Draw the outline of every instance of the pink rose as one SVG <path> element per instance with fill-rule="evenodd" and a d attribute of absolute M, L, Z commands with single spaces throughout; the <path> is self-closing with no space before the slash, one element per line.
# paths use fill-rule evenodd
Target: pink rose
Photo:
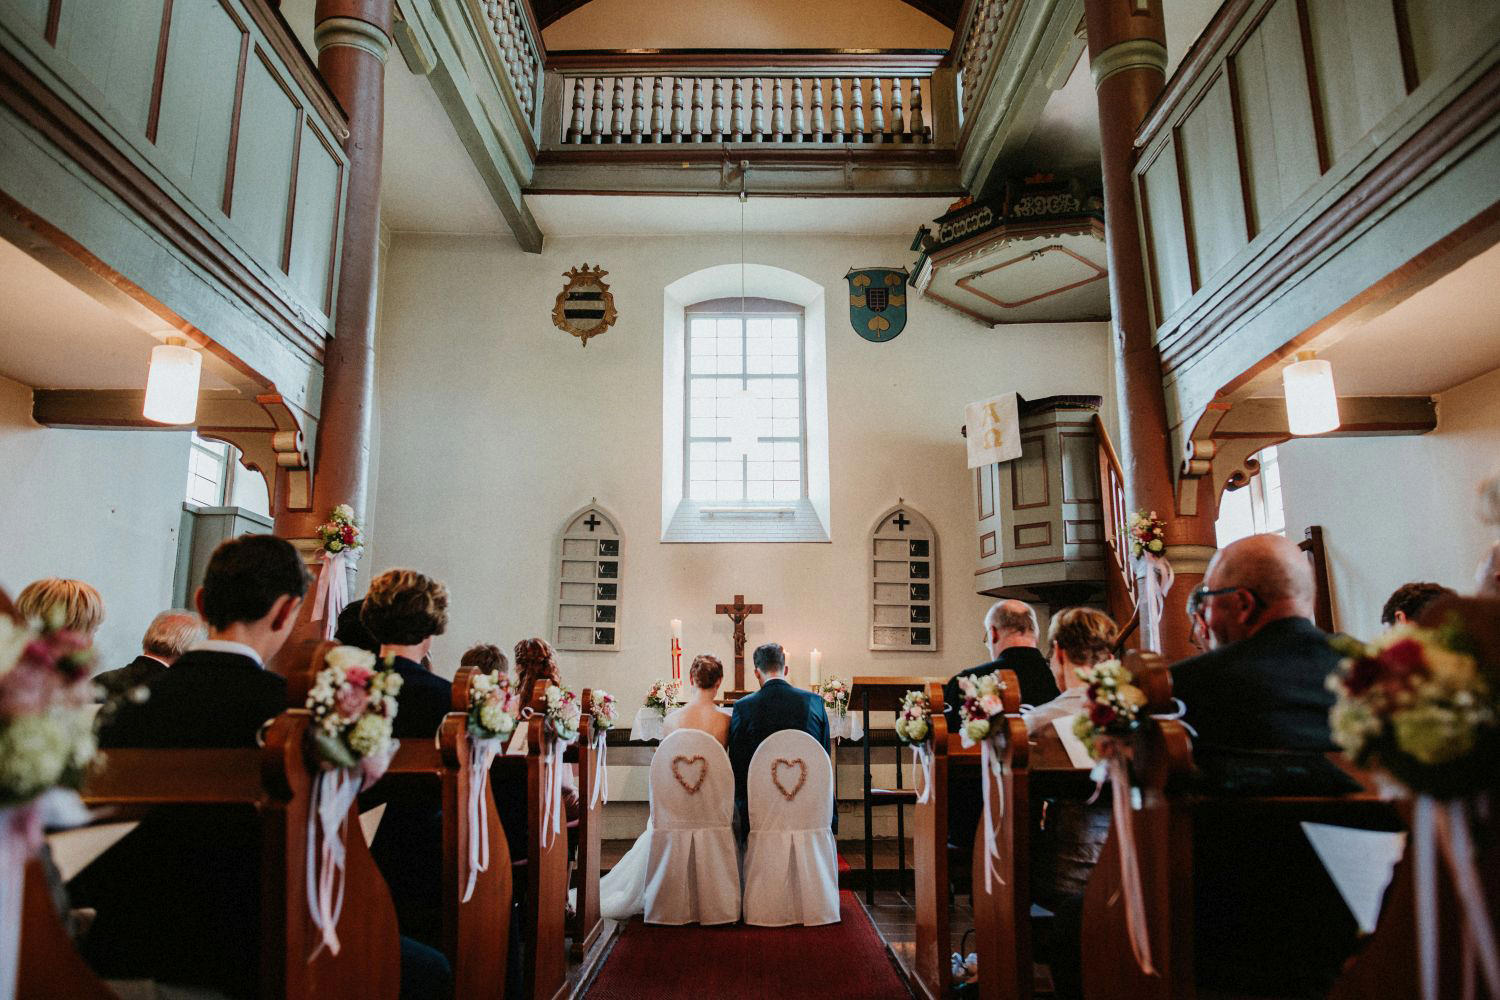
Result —
<path fill-rule="evenodd" d="M 1000 697 L 991 693 L 982 698 L 979 703 L 982 710 L 989 716 L 998 716 L 1003 714 L 1003 703 Z"/>
<path fill-rule="evenodd" d="M 345 672 L 346 683 L 368 689 L 373 673 L 370 669 L 362 666 L 349 667 Z"/>
<path fill-rule="evenodd" d="M 363 688 L 351 685 L 347 683 L 340 687 L 335 699 L 335 706 L 341 716 L 348 720 L 357 719 L 364 711 L 369 701 L 369 692 Z"/>

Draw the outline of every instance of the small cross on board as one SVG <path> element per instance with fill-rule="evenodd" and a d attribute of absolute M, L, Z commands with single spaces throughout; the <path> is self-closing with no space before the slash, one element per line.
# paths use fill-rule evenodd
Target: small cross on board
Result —
<path fill-rule="evenodd" d="M 715 613 L 727 615 L 735 626 L 733 637 L 735 652 L 734 664 L 735 674 L 735 690 L 729 694 L 738 695 L 745 693 L 744 665 L 744 651 L 746 640 L 744 625 L 748 616 L 763 613 L 763 607 L 759 604 L 745 605 L 743 595 L 736 595 L 733 604 L 716 604 Z"/>
<path fill-rule="evenodd" d="M 899 511 L 897 515 L 892 519 L 892 523 L 897 526 L 898 531 L 904 532 L 906 526 L 912 523 L 905 515 L 903 511 Z"/>
<path fill-rule="evenodd" d="M 583 522 L 588 528 L 591 533 L 602 523 L 594 513 L 590 512 L 589 517 Z"/>

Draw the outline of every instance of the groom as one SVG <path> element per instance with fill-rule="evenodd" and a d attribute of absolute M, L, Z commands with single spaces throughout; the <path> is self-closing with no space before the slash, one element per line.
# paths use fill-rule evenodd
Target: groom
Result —
<path fill-rule="evenodd" d="M 761 689 L 737 701 L 734 706 L 730 724 L 728 749 L 735 777 L 735 797 L 736 825 L 742 843 L 750 831 L 746 789 L 748 769 L 752 758 L 763 741 L 775 732 L 791 729 L 804 731 L 819 741 L 826 752 L 830 749 L 829 724 L 823 700 L 818 694 L 794 687 L 786 678 L 785 654 L 780 644 L 768 643 L 757 648 L 753 655 L 754 670 Z M 837 815 L 835 810 L 831 829 L 837 833 Z"/>

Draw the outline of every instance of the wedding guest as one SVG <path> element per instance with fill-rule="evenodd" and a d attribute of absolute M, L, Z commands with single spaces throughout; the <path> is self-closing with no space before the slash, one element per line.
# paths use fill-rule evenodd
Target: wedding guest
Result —
<path fill-rule="evenodd" d="M 563 682 L 560 669 L 553 646 L 539 636 L 517 642 L 513 650 L 516 673 L 516 688 L 523 706 L 531 705 L 536 684 L 541 679 L 560 686 Z M 571 767 L 563 772 L 563 802 L 566 819 L 571 823 L 579 817 L 579 806 L 576 781 Z"/>
<path fill-rule="evenodd" d="M 378 658 L 403 679 L 392 733 L 399 739 L 433 740 L 452 704 L 452 685 L 422 665 L 436 636 L 443 633 L 447 624 L 448 592 L 442 583 L 411 569 L 391 569 L 374 578 L 363 600 L 360 621 L 379 645 Z M 385 811 L 369 848 L 391 891 L 402 934 L 434 947 L 442 946 L 442 817 L 440 796 L 429 790 L 376 786 L 361 799 L 361 808 L 367 810 L 384 802 Z"/>
<path fill-rule="evenodd" d="M 87 637 L 91 639 L 105 618 L 105 608 L 99 592 L 89 584 L 80 580 L 59 578 L 44 578 L 28 584 L 16 597 L 15 609 L 25 619 L 48 620 L 55 615 L 60 616 L 59 626 Z"/>
<path fill-rule="evenodd" d="M 474 666 L 482 673 L 507 673 L 509 669 L 509 660 L 499 647 L 491 644 L 476 644 L 465 651 L 460 660 L 460 666 Z"/>
<path fill-rule="evenodd" d="M 716 700 L 724 675 L 723 663 L 716 657 L 707 654 L 700 654 L 694 658 L 689 670 L 689 679 L 693 689 L 690 699 L 686 704 L 667 715 L 663 724 L 663 737 L 678 729 L 687 728 L 706 732 L 727 747 L 730 725 L 730 716 L 719 709 Z"/>
<path fill-rule="evenodd" d="M 378 654 L 380 644 L 365 626 L 361 618 L 364 600 L 360 598 L 347 604 L 337 617 L 334 641 L 341 645 L 350 646 Z"/>
<path fill-rule="evenodd" d="M 1430 582 L 1409 582 L 1400 587 L 1386 600 L 1381 613 L 1381 623 L 1387 626 L 1415 624 L 1424 609 L 1441 597 L 1456 596 L 1453 590 L 1439 584 Z"/>
<path fill-rule="evenodd" d="M 1075 716 L 1081 711 L 1086 701 L 1087 684 L 1078 678 L 1078 671 L 1112 658 L 1117 629 L 1112 619 L 1104 612 L 1088 607 L 1066 608 L 1053 616 L 1049 626 L 1048 649 L 1049 664 L 1056 682 L 1062 693 L 1049 701 L 1023 712 L 1022 716 L 1029 733 L 1036 733 L 1057 718 Z"/>
<path fill-rule="evenodd" d="M 755 752 L 767 737 L 784 729 L 805 731 L 818 740 L 826 752 L 830 751 L 830 731 L 824 700 L 817 693 L 792 686 L 786 678 L 785 652 L 778 643 L 767 643 L 757 648 L 753 654 L 754 670 L 761 689 L 735 702 L 730 722 L 728 750 L 735 778 L 735 797 L 736 825 L 742 844 L 749 835 L 747 788 L 748 769 Z M 831 829 L 837 834 L 837 813 L 835 809 Z"/>
<path fill-rule="evenodd" d="M 197 613 L 185 609 L 172 609 L 158 614 L 149 624 L 142 641 L 141 654 L 125 667 L 102 672 L 92 679 L 101 690 L 101 700 L 116 699 L 147 683 L 173 665 L 182 654 L 208 636 L 207 626 Z"/>

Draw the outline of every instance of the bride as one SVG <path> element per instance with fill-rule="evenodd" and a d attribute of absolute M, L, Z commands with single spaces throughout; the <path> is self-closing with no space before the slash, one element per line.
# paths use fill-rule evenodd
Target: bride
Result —
<path fill-rule="evenodd" d="M 705 732 L 727 748 L 730 718 L 715 703 L 723 678 L 723 665 L 717 658 L 707 654 L 696 656 L 689 670 L 692 693 L 687 704 L 666 716 L 663 727 L 663 737 L 679 729 L 692 729 Z M 626 854 L 600 881 L 600 906 L 602 917 L 624 921 L 644 911 L 644 893 L 651 832 L 648 819 L 648 828 Z"/>

